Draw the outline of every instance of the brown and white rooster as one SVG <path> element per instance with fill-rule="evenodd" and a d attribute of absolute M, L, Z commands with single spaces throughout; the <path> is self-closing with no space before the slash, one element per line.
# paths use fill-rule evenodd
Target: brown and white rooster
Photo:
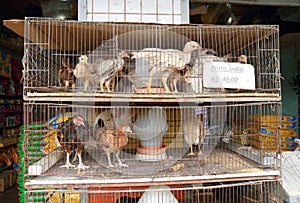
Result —
<path fill-rule="evenodd" d="M 84 147 L 83 145 L 83 141 L 85 140 L 81 140 L 80 137 L 88 137 L 89 133 L 89 131 L 85 126 L 83 117 L 77 115 L 73 117 L 64 122 L 59 126 L 57 134 L 57 138 L 59 143 L 66 153 L 66 164 L 60 167 L 65 167 L 69 169 L 71 167 L 76 167 L 70 163 L 70 157 L 75 151 L 75 155 L 74 159 L 78 157 L 79 162 L 77 166 L 78 171 L 87 169 L 90 166 L 85 166 L 82 161 L 82 152 Z"/>

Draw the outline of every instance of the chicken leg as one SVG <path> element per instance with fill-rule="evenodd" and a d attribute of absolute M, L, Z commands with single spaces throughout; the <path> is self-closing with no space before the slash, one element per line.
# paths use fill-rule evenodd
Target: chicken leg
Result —
<path fill-rule="evenodd" d="M 128 165 L 123 163 L 122 162 L 120 158 L 119 157 L 120 151 L 118 151 L 115 155 L 118 161 L 120 167 L 128 167 Z"/>
<path fill-rule="evenodd" d="M 193 144 L 191 144 L 190 147 L 190 153 L 187 155 L 192 156 L 196 154 L 193 152 Z M 194 141 L 195 144 L 196 142 L 199 148 L 199 152 L 200 151 L 199 138 L 196 138 Z"/>
<path fill-rule="evenodd" d="M 75 167 L 75 165 L 72 165 L 70 162 L 70 158 L 71 152 L 67 151 L 66 152 L 66 164 L 59 167 L 66 167 L 68 169 L 71 167 Z"/>
<path fill-rule="evenodd" d="M 106 155 L 107 155 L 108 163 L 108 167 L 111 168 L 115 166 L 113 165 L 112 165 L 110 156 L 110 152 L 109 149 L 103 149 Z"/>
<path fill-rule="evenodd" d="M 74 168 L 78 170 L 78 174 L 80 171 L 80 170 L 84 170 L 89 168 L 89 166 L 84 165 L 82 161 L 82 154 L 83 153 L 79 152 L 77 154 L 79 162 L 76 168 Z"/>
<path fill-rule="evenodd" d="M 104 86 L 103 82 L 100 82 L 100 91 L 103 92 L 104 92 Z"/>
<path fill-rule="evenodd" d="M 149 74 L 149 79 L 147 83 L 146 82 L 146 87 L 147 93 L 152 93 L 152 89 L 151 89 L 153 74 L 154 68 L 152 69 L 151 70 Z"/>
<path fill-rule="evenodd" d="M 112 92 L 111 88 L 110 90 L 111 80 L 109 80 L 105 82 L 105 86 L 108 92 Z"/>

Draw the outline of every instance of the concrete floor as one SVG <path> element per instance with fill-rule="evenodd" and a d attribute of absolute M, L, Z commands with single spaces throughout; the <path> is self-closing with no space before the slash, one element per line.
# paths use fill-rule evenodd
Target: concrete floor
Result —
<path fill-rule="evenodd" d="M 4 192 L 1 192 L 0 195 L 0 202 L 13 203 L 17 203 L 19 202 L 18 197 L 19 199 L 18 193 L 17 184 L 15 185 Z"/>

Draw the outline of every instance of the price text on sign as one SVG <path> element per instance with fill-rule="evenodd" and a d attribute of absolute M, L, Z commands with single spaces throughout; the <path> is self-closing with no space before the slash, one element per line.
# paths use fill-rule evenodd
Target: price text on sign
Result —
<path fill-rule="evenodd" d="M 237 88 L 251 90 L 255 90 L 255 78 L 254 67 L 250 64 L 231 63 L 221 62 L 207 62 L 203 64 L 203 86 L 207 88 Z"/>

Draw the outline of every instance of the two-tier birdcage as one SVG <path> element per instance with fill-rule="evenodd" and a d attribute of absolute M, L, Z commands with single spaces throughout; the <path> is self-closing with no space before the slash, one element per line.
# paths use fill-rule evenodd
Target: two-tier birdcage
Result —
<path fill-rule="evenodd" d="M 24 98 L 27 102 L 24 106 L 24 128 L 22 140 L 24 171 L 25 201 L 30 202 L 140 202 L 223 202 L 281 202 L 280 186 L 282 134 L 281 97 L 279 55 L 279 27 L 275 25 L 224 26 L 218 25 L 185 25 L 103 22 L 86 22 L 40 18 L 26 18 L 24 22 Z M 294 146 L 292 142 L 284 144 L 292 150 Z"/>

